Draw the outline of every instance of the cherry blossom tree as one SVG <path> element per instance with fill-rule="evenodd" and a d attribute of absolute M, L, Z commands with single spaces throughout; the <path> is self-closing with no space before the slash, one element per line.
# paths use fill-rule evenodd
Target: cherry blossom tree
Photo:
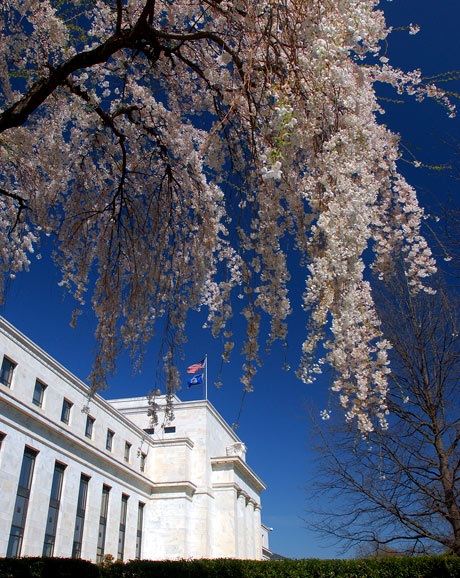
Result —
<path fill-rule="evenodd" d="M 233 347 L 230 325 L 233 297 L 242 296 L 247 326 L 243 383 L 248 391 L 257 366 L 261 314 L 271 318 L 268 342 L 286 339 L 286 319 L 291 309 L 288 293 L 287 239 L 292 237 L 305 271 L 304 307 L 309 313 L 298 376 L 308 383 L 327 360 L 338 372 L 334 387 L 350 420 L 356 420 L 362 432 L 373 430 L 373 416 L 385 426 L 388 343 L 381 335 L 362 256 L 370 245 L 375 252 L 371 268 L 383 276 L 391 269 L 394 248 L 404 250 L 408 279 L 415 292 L 434 269 L 431 253 L 419 230 L 423 214 L 413 190 L 397 170 L 398 137 L 377 120 L 382 111 L 373 89 L 378 81 L 419 98 L 434 97 L 454 113 L 441 91 L 422 84 L 419 71 L 404 73 L 392 67 L 380 48 L 389 32 L 376 0 L 33 0 L 3 0 L 0 9 L 0 210 L 1 268 L 6 278 L 26 268 L 43 234 L 56 237 L 56 261 L 62 272 L 62 283 L 81 304 L 90 299 L 98 321 L 96 336 L 100 344 L 90 381 L 95 389 L 103 387 L 121 348 L 128 348 L 139 361 L 157 320 L 164 317 L 171 332 L 164 365 L 170 392 L 180 383 L 173 361 L 175 349 L 183 342 L 187 310 L 207 306 L 212 331 L 226 336 L 225 358 Z M 326 357 L 318 362 L 314 356 L 319 342 L 325 347 Z"/>

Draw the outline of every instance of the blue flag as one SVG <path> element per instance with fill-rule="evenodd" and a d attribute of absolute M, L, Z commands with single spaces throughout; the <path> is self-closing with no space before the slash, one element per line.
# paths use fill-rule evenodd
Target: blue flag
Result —
<path fill-rule="evenodd" d="M 201 374 L 194 376 L 188 380 L 188 388 L 189 388 L 195 385 L 199 385 L 203 383 L 203 375 Z"/>

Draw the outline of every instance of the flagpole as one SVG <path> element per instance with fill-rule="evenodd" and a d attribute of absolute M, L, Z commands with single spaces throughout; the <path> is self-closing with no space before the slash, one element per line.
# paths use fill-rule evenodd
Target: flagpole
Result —
<path fill-rule="evenodd" d="M 207 354 L 205 354 L 205 398 L 206 402 L 208 398 L 207 381 Z"/>

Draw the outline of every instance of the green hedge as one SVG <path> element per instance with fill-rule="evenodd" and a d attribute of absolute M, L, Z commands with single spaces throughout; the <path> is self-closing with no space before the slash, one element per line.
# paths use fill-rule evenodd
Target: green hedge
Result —
<path fill-rule="evenodd" d="M 460 559 L 443 557 L 401 558 L 348 560 L 290 560 L 267 562 L 232 560 L 225 559 L 170 562 L 135 561 L 124 564 L 113 564 L 107 571 L 106 578 L 460 578 Z"/>
<path fill-rule="evenodd" d="M 99 567 L 85 560 L 78 560 L 63 558 L 34 558 L 8 558 L 0 559 L 0 578 L 101 578 Z"/>
<path fill-rule="evenodd" d="M 338 560 L 289 560 L 264 562 L 226 559 L 164 562 L 150 561 L 131 561 L 126 563 L 118 562 L 95 565 L 85 561 L 57 558 L 40 558 L 0 559 L 0 578 L 460 578 L 460 558 L 446 557 L 394 557 L 382 559 Z"/>

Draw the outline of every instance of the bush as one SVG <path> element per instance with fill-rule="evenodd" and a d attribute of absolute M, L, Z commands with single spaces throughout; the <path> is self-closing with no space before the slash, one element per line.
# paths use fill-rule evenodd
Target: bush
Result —
<path fill-rule="evenodd" d="M 256 561 L 226 559 L 167 562 L 143 561 L 132 561 L 124 564 L 112 565 L 111 572 L 106 578 L 460 578 L 460 559 L 444 557 L 403 557 L 387 559 L 336 560 L 292 560 L 260 562 Z"/>
<path fill-rule="evenodd" d="M 128 562 L 106 560 L 104 564 L 94 565 L 87 561 L 58 558 L 40 558 L 0 559 L 0 578 L 195 578 L 460 578 L 460 558 L 434 556 L 432 557 L 401 557 L 377 559 L 343 560 L 290 560 L 261 562 L 257 561 L 228 559 L 181 561 L 161 561 L 135 560 Z"/>
<path fill-rule="evenodd" d="M 97 566 L 85 560 L 81 560 L 62 558 L 43 558 L 8 558 L 0 559 L 0 578 L 83 578 L 100 578 L 100 574 Z"/>

